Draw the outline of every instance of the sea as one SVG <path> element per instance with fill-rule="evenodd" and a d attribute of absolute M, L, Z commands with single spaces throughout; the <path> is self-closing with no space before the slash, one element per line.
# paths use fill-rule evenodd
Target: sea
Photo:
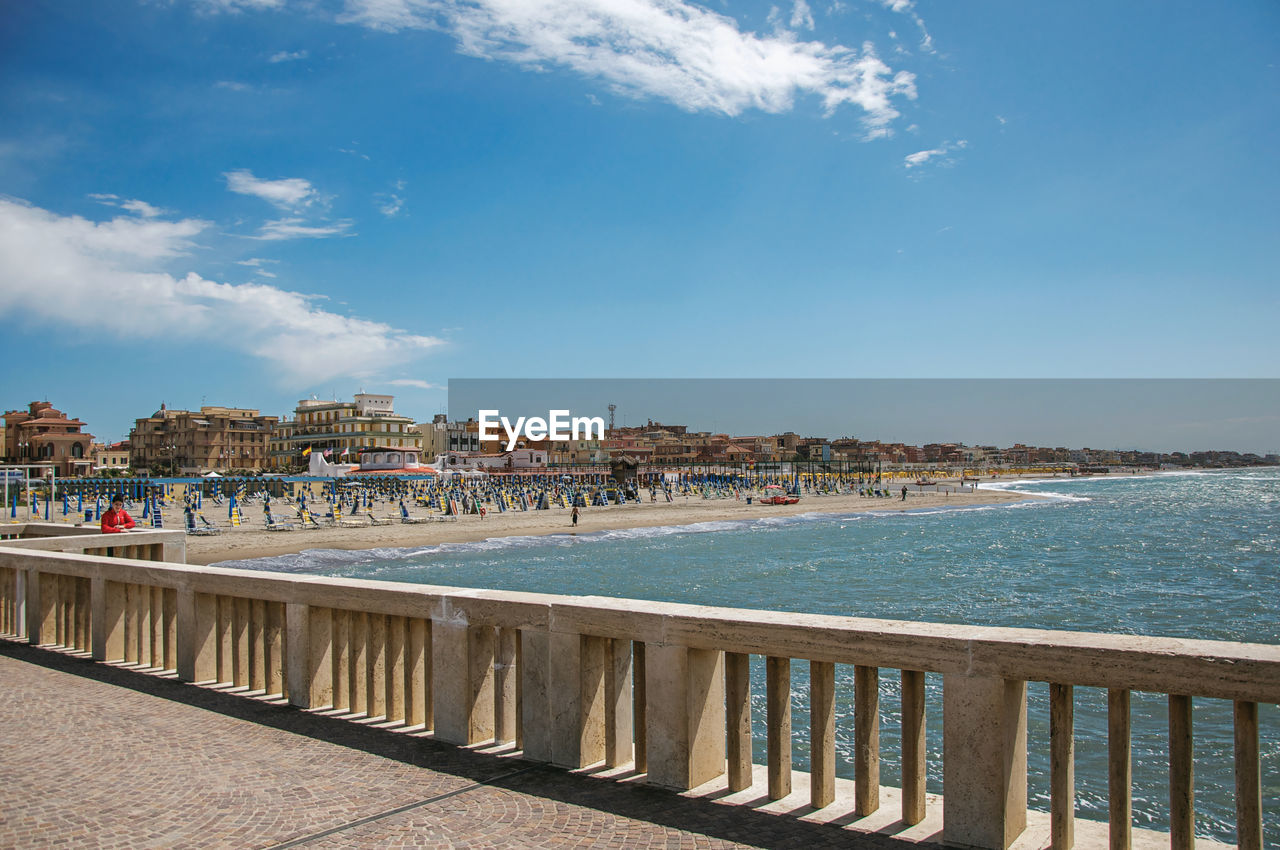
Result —
<path fill-rule="evenodd" d="M 440 585 L 621 597 L 736 607 L 934 622 L 1186 637 L 1280 644 L 1280 467 L 1020 481 L 983 486 L 1028 494 L 1028 498 L 1003 505 L 834 514 L 823 511 L 823 497 L 805 497 L 813 512 L 793 517 L 702 523 L 680 526 L 510 538 L 408 549 L 322 550 L 221 565 Z M 1196 834 L 1234 842 L 1233 709 L 1226 700 L 1196 699 L 1194 717 Z M 1168 829 L 1167 696 L 1135 692 L 1133 696 L 1133 822 L 1140 827 Z M 1106 693 L 1098 688 L 1075 688 L 1077 815 L 1107 820 Z M 1280 709 L 1259 706 L 1266 846 L 1280 843 Z M 1048 685 L 1029 686 L 1029 802 L 1033 808 L 1049 809 Z M 896 670 L 881 673 L 882 783 L 897 786 L 900 690 Z M 853 778 L 853 668 L 837 667 L 837 773 Z M 929 791 L 941 792 L 941 676 L 927 676 Z M 807 770 L 807 664 L 793 662 L 794 767 Z M 765 761 L 763 659 L 753 658 L 754 761 Z"/>

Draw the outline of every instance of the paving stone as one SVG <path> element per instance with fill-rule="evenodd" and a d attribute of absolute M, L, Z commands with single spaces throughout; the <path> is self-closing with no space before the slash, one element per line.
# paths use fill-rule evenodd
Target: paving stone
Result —
<path fill-rule="evenodd" d="M 265 848 L 305 838 L 305 847 L 578 848 L 890 847 L 873 836 L 863 839 L 842 830 L 691 799 L 638 785 L 602 780 L 442 744 L 421 736 L 390 731 L 23 645 L 0 640 L 0 782 L 5 790 L 0 815 L 0 847 Z M 409 810 L 378 817 L 406 805 Z"/>

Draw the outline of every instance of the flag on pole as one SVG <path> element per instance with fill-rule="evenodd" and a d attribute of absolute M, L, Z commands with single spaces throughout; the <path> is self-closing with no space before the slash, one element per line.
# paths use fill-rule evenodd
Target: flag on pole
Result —
<path fill-rule="evenodd" d="M 312 452 L 311 446 L 307 446 L 307 447 L 303 449 L 302 454 L 303 457 L 308 457 Z"/>

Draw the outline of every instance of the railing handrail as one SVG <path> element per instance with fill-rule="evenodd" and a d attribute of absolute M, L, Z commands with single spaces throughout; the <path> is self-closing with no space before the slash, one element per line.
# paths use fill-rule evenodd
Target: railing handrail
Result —
<path fill-rule="evenodd" d="M 460 624 L 542 629 L 553 632 L 642 641 L 646 643 L 937 673 L 957 674 L 1270 703 L 1280 702 L 1280 645 L 1168 637 L 949 624 L 731 608 L 619 598 L 465 588 L 221 568 L 40 551 L 0 543 L 0 566 L 222 595 L 400 616 L 423 617 Z"/>

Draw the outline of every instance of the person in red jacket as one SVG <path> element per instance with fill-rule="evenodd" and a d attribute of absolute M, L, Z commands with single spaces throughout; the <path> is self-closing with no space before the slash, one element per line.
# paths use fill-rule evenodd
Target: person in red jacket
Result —
<path fill-rule="evenodd" d="M 136 523 L 124 509 L 124 504 L 122 496 L 115 496 L 112 501 L 111 509 L 103 513 L 101 519 L 101 533 L 119 533 L 134 528 Z"/>

